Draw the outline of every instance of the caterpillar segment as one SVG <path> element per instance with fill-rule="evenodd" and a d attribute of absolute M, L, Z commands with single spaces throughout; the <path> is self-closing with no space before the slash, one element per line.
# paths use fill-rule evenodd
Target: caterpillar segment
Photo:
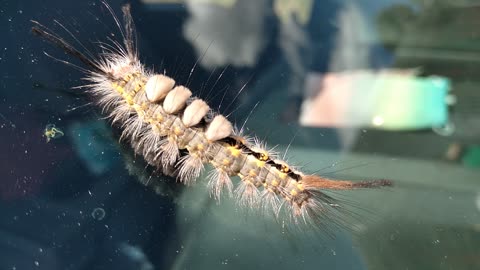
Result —
<path fill-rule="evenodd" d="M 185 86 L 177 85 L 174 79 L 162 74 L 154 74 L 146 69 L 140 62 L 132 39 L 135 35 L 129 5 L 123 7 L 125 28 L 119 29 L 124 39 L 123 46 L 116 42 L 112 45 L 101 43 L 102 52 L 98 54 L 97 59 L 91 58 L 92 53 L 84 54 L 62 38 L 38 22 L 32 21 L 35 25 L 31 31 L 64 50 L 84 63 L 88 69 L 81 68 L 86 74 L 86 78 L 90 83 L 82 87 L 87 88 L 111 121 L 117 124 L 123 129 L 121 139 L 130 142 L 136 154 L 142 155 L 149 164 L 169 175 L 176 176 L 179 181 L 188 185 L 193 184 L 205 168 L 205 164 L 209 164 L 213 167 L 207 184 L 213 197 L 219 200 L 223 192 L 234 196 L 242 207 L 262 209 L 278 216 L 281 210 L 285 209 L 296 222 L 301 221 L 318 226 L 329 220 L 336 222 L 337 214 L 341 207 L 337 200 L 326 194 L 326 190 L 345 190 L 361 188 L 374 188 L 392 185 L 390 181 L 384 180 L 356 182 L 331 180 L 315 175 L 306 175 L 294 169 L 285 162 L 278 159 L 275 153 L 266 150 L 262 144 L 249 139 L 235 129 L 225 116 L 214 113 L 206 102 L 199 98 L 192 96 L 192 91 Z M 236 175 L 241 181 L 234 187 L 232 179 Z M 102 2 L 110 10 L 110 6 Z"/>

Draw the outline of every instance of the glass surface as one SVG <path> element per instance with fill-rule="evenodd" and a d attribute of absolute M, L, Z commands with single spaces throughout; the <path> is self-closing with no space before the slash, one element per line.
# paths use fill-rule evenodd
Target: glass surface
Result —
<path fill-rule="evenodd" d="M 132 1 L 132 13 L 136 28 L 141 62 L 156 72 L 170 76 L 208 102 L 211 107 L 282 154 L 287 151 L 286 160 L 307 172 L 337 179 L 362 180 L 391 179 L 394 187 L 367 190 L 337 191 L 329 193 L 346 206 L 342 227 L 307 228 L 277 221 L 270 216 L 247 211 L 225 195 L 218 203 L 210 197 L 207 187 L 209 167 L 194 185 L 186 186 L 148 166 L 140 155 L 135 155 L 127 142 L 119 140 L 121 128 L 111 123 L 96 105 L 83 79 L 84 64 L 31 34 L 32 20 L 38 21 L 82 51 L 100 52 L 99 42 L 121 41 L 121 34 L 108 9 L 99 1 L 4 1 L 0 2 L 0 183 L 0 269 L 462 269 L 480 269 L 480 93 L 478 89 L 480 30 L 478 26 L 479 1 L 406 0 L 342 1 L 338 0 L 270 1 L 248 0 Z M 120 18 L 123 1 L 112 0 L 107 2 Z"/>

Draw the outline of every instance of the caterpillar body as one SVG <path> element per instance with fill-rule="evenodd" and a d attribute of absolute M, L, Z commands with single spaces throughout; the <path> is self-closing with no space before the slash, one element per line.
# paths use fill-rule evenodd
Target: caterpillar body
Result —
<path fill-rule="evenodd" d="M 372 188 L 392 185 L 389 180 L 379 180 L 356 182 L 341 180 L 333 180 L 314 175 L 305 174 L 293 168 L 255 139 L 245 136 L 242 130 L 237 130 L 225 116 L 215 113 L 204 100 L 192 96 L 191 90 L 184 86 L 176 85 L 175 80 L 164 74 L 156 74 L 142 65 L 135 47 L 135 32 L 129 4 L 122 7 L 124 26 L 119 26 L 123 39 L 123 45 L 116 42 L 112 44 L 100 43 L 102 51 L 94 59 L 91 53 L 83 53 L 41 23 L 34 21 L 33 33 L 61 48 L 84 63 L 89 69 L 80 68 L 85 72 L 89 84 L 85 86 L 114 124 L 118 124 L 122 129 L 121 139 L 129 142 L 136 153 L 142 155 L 147 162 L 167 174 L 175 176 L 179 181 L 187 185 L 193 184 L 202 172 L 207 163 L 214 169 L 210 172 L 208 184 L 212 197 L 219 200 L 223 193 L 234 196 L 242 207 L 267 209 L 277 217 L 282 210 L 294 219 L 294 223 L 305 223 L 320 227 L 331 221 L 337 222 L 336 213 L 341 211 L 341 207 L 334 198 L 324 192 L 328 190 L 347 190 L 361 188 Z M 102 2 L 109 10 L 118 24 L 118 20 L 108 3 Z M 236 176 L 241 180 L 235 187 L 232 178 Z"/>

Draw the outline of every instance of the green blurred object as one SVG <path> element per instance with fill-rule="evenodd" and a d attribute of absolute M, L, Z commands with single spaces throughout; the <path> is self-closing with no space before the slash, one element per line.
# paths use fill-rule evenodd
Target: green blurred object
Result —
<path fill-rule="evenodd" d="M 462 163 L 465 165 L 463 166 L 474 168 L 480 168 L 480 145 L 475 145 L 470 147 L 469 147 L 462 158 Z"/>

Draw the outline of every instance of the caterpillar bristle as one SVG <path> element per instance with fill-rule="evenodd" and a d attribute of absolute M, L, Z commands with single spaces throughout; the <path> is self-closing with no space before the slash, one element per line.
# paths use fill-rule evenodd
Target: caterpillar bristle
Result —
<path fill-rule="evenodd" d="M 168 138 L 164 140 L 160 143 L 161 147 L 160 148 L 159 153 L 162 153 L 159 156 L 160 165 L 163 166 L 171 166 L 175 164 L 180 155 L 180 151 L 179 150 L 178 145 L 174 138 L 168 137 Z"/>
<path fill-rule="evenodd" d="M 208 187 L 210 190 L 211 196 L 218 201 L 220 201 L 220 200 L 222 193 L 226 192 L 229 197 L 233 196 L 232 195 L 233 187 L 233 183 L 231 180 L 230 176 L 224 171 L 220 169 L 216 169 L 212 170 L 209 176 Z"/>
<path fill-rule="evenodd" d="M 120 27 L 119 20 L 114 16 L 115 22 L 119 25 L 123 40 L 123 45 L 110 39 L 111 44 L 102 42 L 98 43 L 102 51 L 95 60 L 90 58 L 91 54 L 83 54 L 73 46 L 44 26 L 34 21 L 33 32 L 81 60 L 90 70 L 85 70 L 89 92 L 96 99 L 99 106 L 112 122 L 122 129 L 120 140 L 130 143 L 135 153 L 144 157 L 145 161 L 167 175 L 176 176 L 181 183 L 188 185 L 193 184 L 203 171 L 207 163 L 213 167 L 208 176 L 208 186 L 211 196 L 218 201 L 224 195 L 233 196 L 241 208 L 255 209 L 278 218 L 285 212 L 295 224 L 302 223 L 323 228 L 327 223 L 342 224 L 341 216 L 342 208 L 337 200 L 324 192 L 330 190 L 348 190 L 360 188 L 378 188 L 392 185 L 391 181 L 385 180 L 355 182 L 333 180 L 314 175 L 305 175 L 284 161 L 280 160 L 277 153 L 272 149 L 267 150 L 266 144 L 257 138 L 245 135 L 243 125 L 238 131 L 225 116 L 215 113 L 206 102 L 197 97 L 193 97 L 190 89 L 176 84 L 174 79 L 164 74 L 155 74 L 145 68 L 139 60 L 134 41 L 135 33 L 129 5 L 123 7 L 124 28 Z M 240 183 L 234 187 L 233 177 L 240 178 Z M 102 2 L 113 15 L 113 11 L 106 3 Z"/>
<path fill-rule="evenodd" d="M 354 182 L 354 187 L 357 188 L 376 188 L 389 187 L 393 186 L 393 182 L 390 180 L 384 179 L 380 179 L 378 180 L 366 181 L 362 181 L 355 183 Z"/>
<path fill-rule="evenodd" d="M 204 169 L 204 162 L 202 159 L 195 155 L 185 155 L 180 159 L 179 164 L 178 175 L 179 181 L 185 184 L 186 185 L 191 185 L 200 175 Z"/>
<path fill-rule="evenodd" d="M 302 180 L 306 189 L 316 189 L 339 190 L 347 190 L 361 188 L 376 188 L 392 186 L 394 184 L 389 180 L 379 180 L 365 181 L 355 182 L 343 180 L 333 180 L 314 175 L 305 175 Z"/>
<path fill-rule="evenodd" d="M 251 181 L 247 180 L 243 181 L 241 181 L 236 188 L 234 192 L 234 195 L 237 202 L 240 207 L 244 207 L 247 209 L 256 209 L 260 203 L 260 193 L 258 189 Z"/>

